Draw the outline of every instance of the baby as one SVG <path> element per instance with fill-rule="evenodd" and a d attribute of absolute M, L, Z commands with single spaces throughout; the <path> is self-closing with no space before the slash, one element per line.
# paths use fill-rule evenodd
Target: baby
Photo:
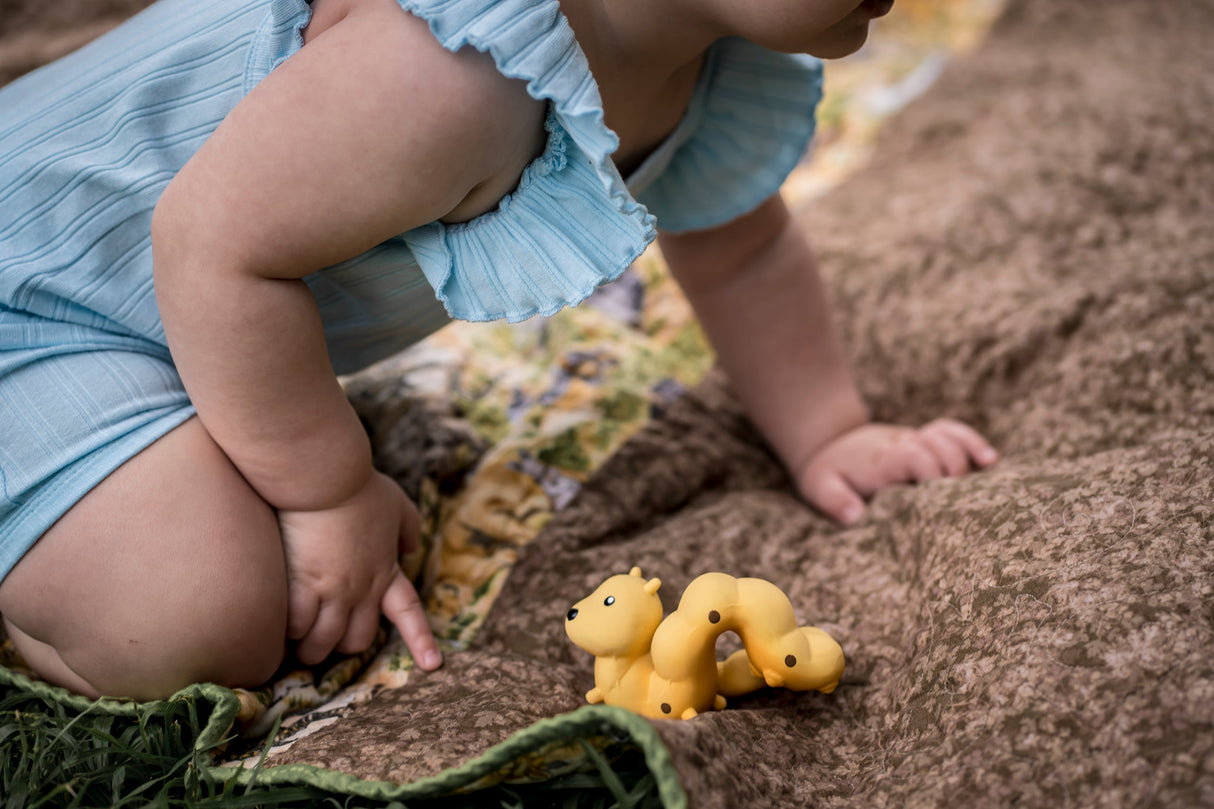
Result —
<path fill-rule="evenodd" d="M 369 442 L 336 379 L 423 338 L 452 318 L 520 320 L 575 304 L 623 271 L 655 237 L 740 397 L 809 503 L 844 524 L 857 520 L 866 498 L 888 485 L 963 474 L 995 462 L 995 452 L 975 430 L 949 419 L 914 428 L 871 423 L 847 368 L 812 252 L 777 192 L 812 136 L 821 73 L 818 58 L 853 53 L 893 0 L 216 0 L 162 0 L 101 40 L 0 90 L 0 609 L 9 637 L 41 677 L 84 694 L 159 698 L 194 680 L 255 687 L 273 675 L 290 639 L 305 664 L 367 648 L 385 614 L 424 670 L 442 663 L 417 595 L 396 561 L 417 540 L 417 510 L 395 483 L 372 469 Z"/>

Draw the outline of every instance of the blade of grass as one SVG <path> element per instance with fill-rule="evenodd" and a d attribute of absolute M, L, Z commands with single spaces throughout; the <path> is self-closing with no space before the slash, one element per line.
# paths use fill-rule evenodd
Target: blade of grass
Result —
<path fill-rule="evenodd" d="M 62 737 L 74 726 L 87 715 L 99 704 L 96 701 L 88 705 L 86 709 L 69 721 L 54 738 L 46 748 L 46 752 L 48 752 L 57 745 Z"/>
<path fill-rule="evenodd" d="M 598 769 L 603 781 L 614 797 L 620 809 L 633 809 L 634 804 L 627 790 L 617 774 L 600 751 L 583 739 L 579 742 L 587 755 Z"/>
<path fill-rule="evenodd" d="M 257 761 L 253 769 L 253 774 L 248 783 L 247 787 L 252 788 L 260 777 L 263 770 L 264 763 L 281 727 L 282 719 L 281 713 L 276 719 L 270 731 Z"/>

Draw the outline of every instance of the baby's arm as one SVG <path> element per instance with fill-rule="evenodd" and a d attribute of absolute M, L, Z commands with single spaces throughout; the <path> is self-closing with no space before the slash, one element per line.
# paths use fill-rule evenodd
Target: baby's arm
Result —
<path fill-rule="evenodd" d="M 779 454 L 804 496 L 824 512 L 845 524 L 855 521 L 863 507 L 863 499 L 888 485 L 966 473 L 972 463 L 980 467 L 994 463 L 996 453 L 978 433 L 959 422 L 941 419 L 918 429 L 871 423 L 865 406 L 851 376 L 840 340 L 833 326 L 829 301 L 809 245 L 779 197 L 773 197 L 752 213 L 712 230 L 660 236 L 663 254 L 688 297 L 749 415 Z"/>
<path fill-rule="evenodd" d="M 155 291 L 174 360 L 204 426 L 259 494 L 278 511 L 289 573 L 289 633 L 300 641 L 297 653 L 304 662 L 318 662 L 335 647 L 351 652 L 370 643 L 381 609 L 395 622 L 423 667 L 437 666 L 437 651 L 416 595 L 396 564 L 398 548 L 416 535 L 416 512 L 397 486 L 372 470 L 369 443 L 330 366 L 317 307 L 301 277 L 362 252 L 389 237 L 447 214 L 495 170 L 499 134 L 482 124 L 500 105 L 479 54 L 448 55 L 421 23 L 392 4 L 363 4 L 280 66 L 243 100 L 166 189 L 153 218 Z"/>

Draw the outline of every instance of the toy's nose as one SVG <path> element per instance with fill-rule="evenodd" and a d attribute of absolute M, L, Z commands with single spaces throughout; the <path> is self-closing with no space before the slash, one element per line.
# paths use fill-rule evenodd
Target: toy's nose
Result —
<path fill-rule="evenodd" d="M 576 608 L 573 608 L 568 611 L 566 618 L 570 621 L 573 620 L 577 617 L 578 611 Z"/>

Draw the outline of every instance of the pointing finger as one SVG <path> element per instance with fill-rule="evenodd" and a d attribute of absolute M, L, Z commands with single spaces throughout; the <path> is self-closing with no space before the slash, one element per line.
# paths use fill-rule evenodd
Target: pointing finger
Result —
<path fill-rule="evenodd" d="M 381 601 L 381 611 L 396 626 L 418 665 L 425 670 L 434 670 L 441 665 L 442 659 L 428 621 L 421 601 L 414 588 L 401 572 L 397 571 Z"/>

